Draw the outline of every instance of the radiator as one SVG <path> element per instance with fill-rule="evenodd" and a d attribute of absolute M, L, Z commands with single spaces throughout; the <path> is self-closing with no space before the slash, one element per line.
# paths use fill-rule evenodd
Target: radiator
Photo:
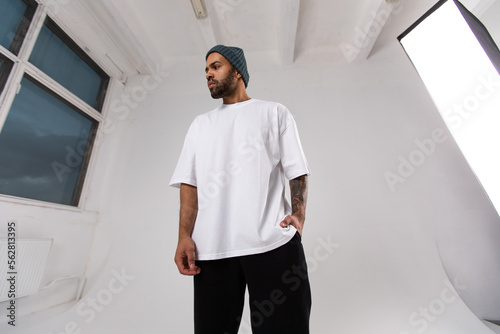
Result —
<path fill-rule="evenodd" d="M 36 293 L 39 289 L 46 263 L 52 243 L 53 239 L 19 239 L 16 241 L 15 262 L 16 281 L 15 292 L 16 298 Z M 0 302 L 8 300 L 8 292 L 11 285 L 7 280 L 11 271 L 8 266 L 8 245 L 6 239 L 0 239 Z"/>

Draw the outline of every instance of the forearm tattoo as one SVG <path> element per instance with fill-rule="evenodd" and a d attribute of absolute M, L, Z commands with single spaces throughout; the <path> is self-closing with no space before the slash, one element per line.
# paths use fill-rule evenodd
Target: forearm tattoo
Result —
<path fill-rule="evenodd" d="M 292 210 L 292 215 L 300 212 L 303 216 L 305 214 L 305 210 L 307 198 L 307 192 L 308 184 L 307 175 L 303 175 L 299 177 L 291 180 L 290 181 L 291 198 Z"/>

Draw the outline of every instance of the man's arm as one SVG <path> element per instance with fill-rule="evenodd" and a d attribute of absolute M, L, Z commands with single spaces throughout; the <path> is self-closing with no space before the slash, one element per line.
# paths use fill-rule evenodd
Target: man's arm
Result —
<path fill-rule="evenodd" d="M 306 206 L 307 202 L 308 180 L 308 175 L 303 175 L 289 181 L 291 194 L 292 214 L 288 216 L 280 223 L 281 227 L 286 227 L 290 225 L 294 226 L 297 230 L 301 236 L 305 219 Z"/>
<path fill-rule="evenodd" d="M 197 188 L 187 184 L 181 184 L 180 191 L 180 208 L 179 231 L 179 236 L 177 248 L 174 259 L 180 273 L 184 275 L 195 275 L 200 272 L 200 268 L 195 265 L 195 244 L 191 237 L 198 210 L 197 197 Z"/>

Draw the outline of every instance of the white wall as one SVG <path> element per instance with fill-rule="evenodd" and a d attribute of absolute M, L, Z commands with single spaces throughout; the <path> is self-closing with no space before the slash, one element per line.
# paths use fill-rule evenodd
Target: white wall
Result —
<path fill-rule="evenodd" d="M 0 238 L 7 239 L 7 222 L 13 220 L 16 224 L 16 240 L 29 239 L 51 238 L 53 241 L 38 293 L 23 297 L 17 300 L 16 316 L 21 319 L 27 315 L 46 311 L 59 306 L 59 311 L 70 307 L 79 294 L 81 286 L 85 286 L 89 264 L 93 261 L 91 256 L 95 238 L 96 226 L 103 220 L 100 216 L 100 209 L 104 204 L 102 191 L 106 188 L 105 181 L 109 171 L 108 164 L 109 146 L 116 146 L 116 136 L 111 132 L 106 136 L 102 130 L 96 138 L 94 150 L 80 200 L 79 207 L 75 207 L 7 196 L 0 196 L 0 217 L 1 223 Z M 0 303 L 0 328 L 7 331 L 16 329 L 6 325 L 8 319 L 5 315 L 9 301 Z M 110 95 L 114 96 L 122 91 L 122 85 L 113 79 L 110 88 Z M 0 273 L 2 281 L 7 273 Z M 103 257 L 101 252 L 98 258 Z M 106 104 L 112 103 L 110 99 Z"/>
<path fill-rule="evenodd" d="M 451 138 L 437 144 L 435 149 L 413 173 L 391 191 L 384 177 L 386 171 L 397 172 L 400 155 L 407 158 L 419 147 L 413 141 L 429 139 L 434 129 L 440 128 L 449 135 L 413 68 L 398 45 L 389 48 L 392 58 L 389 62 L 383 52 L 362 65 L 328 64 L 308 64 L 282 68 L 274 65 L 274 57 L 247 55 L 251 75 L 249 94 L 255 98 L 275 100 L 287 105 L 296 118 L 306 154 L 312 169 L 307 222 L 303 242 L 308 256 L 313 293 L 312 333 L 414 333 L 425 328 L 425 333 L 490 333 L 456 295 L 443 268 L 435 239 L 456 240 L 450 246 L 456 250 L 443 255 L 447 260 L 463 256 L 459 230 L 470 233 L 468 254 L 463 272 L 450 278 L 458 284 L 460 294 L 474 293 L 487 288 L 493 297 L 499 290 L 484 274 L 499 274 L 495 265 L 477 261 L 486 254 L 498 264 L 498 230 L 493 230 L 498 219 Z M 75 332 L 79 328 L 84 333 L 187 333 L 192 331 L 192 283 L 190 278 L 179 276 L 172 260 L 177 239 L 178 191 L 168 187 L 168 181 L 175 166 L 187 128 L 195 116 L 216 106 L 220 101 L 211 101 L 203 77 L 203 56 L 199 59 L 173 64 L 169 75 L 162 78 L 160 86 L 149 90 L 149 96 L 131 109 L 128 117 L 116 123 L 118 127 L 104 138 L 99 169 L 109 176 L 99 184 L 94 184 L 93 192 L 100 192 L 101 210 L 88 271 L 89 280 L 83 300 L 65 314 L 24 329 L 26 333 L 48 333 Z M 126 83 L 130 94 L 144 86 L 144 77 L 136 77 Z M 240 333 L 249 333 L 245 322 Z"/>
<path fill-rule="evenodd" d="M 69 210 L 57 208 L 49 208 L 33 204 L 24 204 L 0 200 L 0 214 L 1 224 L 0 239 L 7 239 L 7 222 L 13 219 L 16 223 L 17 240 L 26 239 L 52 238 L 53 242 L 41 283 L 42 288 L 53 281 L 65 277 L 73 278 L 59 281 L 37 294 L 24 297 L 17 300 L 17 307 L 16 314 L 18 318 L 34 312 L 45 310 L 50 307 L 72 301 L 76 298 L 80 281 L 84 277 L 98 216 L 95 212 L 80 210 Z M 6 316 L 6 309 L 8 305 L 8 301 L 0 303 L 0 324 L 4 324 L 9 320 Z M 2 280 L 6 279 L 6 273 L 0 273 Z M 7 261 L 6 254 L 2 254 L 2 261 Z"/>
<path fill-rule="evenodd" d="M 310 63 L 284 67 L 277 66 L 274 55 L 247 54 L 251 77 L 249 87 L 250 97 L 283 102 L 295 116 L 305 151 L 312 169 L 307 220 L 303 243 L 308 257 L 313 294 L 312 333 L 408 333 L 471 334 L 491 333 L 475 316 L 450 285 L 445 268 L 459 293 L 480 317 L 500 317 L 498 309 L 499 241 L 500 237 L 498 218 L 446 129 L 412 66 L 399 46 L 395 43 L 360 65 Z M 116 94 L 111 116 L 117 127 L 104 136 L 95 172 L 99 176 L 92 182 L 88 206 L 100 208 L 87 272 L 88 280 L 83 299 L 66 313 L 32 324 L 22 322 L 16 333 L 192 333 L 192 280 L 179 275 L 173 261 L 177 238 L 178 190 L 168 187 L 188 126 L 195 116 L 218 105 L 208 94 L 203 75 L 203 54 L 197 59 L 172 64 L 156 88 L 150 77 L 131 78 L 126 86 L 133 99 L 127 108 L 123 98 Z M 396 184 L 392 192 L 384 176 L 387 171 L 397 173 L 400 155 L 407 159 L 419 149 L 415 142 L 430 139 L 435 129 L 442 129 L 445 138 L 402 183 Z M 34 212 L 45 224 L 51 217 Z M 48 224 L 50 231 L 56 231 L 56 223 Z M 145 90 L 150 94 L 143 100 L 140 93 Z M 249 333 L 244 322 L 240 333 Z M 67 242 L 79 242 L 76 235 Z M 86 246 L 78 246 L 83 254 Z"/>

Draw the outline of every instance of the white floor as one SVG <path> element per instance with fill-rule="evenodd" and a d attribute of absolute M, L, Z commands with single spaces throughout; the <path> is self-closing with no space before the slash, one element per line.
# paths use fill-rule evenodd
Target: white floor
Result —
<path fill-rule="evenodd" d="M 500 326 L 494 324 L 487 321 L 483 321 L 487 327 L 493 331 L 495 333 L 500 333 Z"/>

